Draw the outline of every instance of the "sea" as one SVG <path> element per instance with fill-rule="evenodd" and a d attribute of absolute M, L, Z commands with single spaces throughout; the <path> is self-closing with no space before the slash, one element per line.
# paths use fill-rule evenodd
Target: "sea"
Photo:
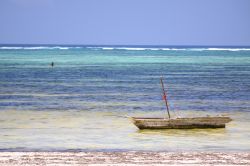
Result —
<path fill-rule="evenodd" d="M 106 151 L 110 152 L 117 151 L 250 151 L 250 47 L 188 46 L 120 46 L 76 45 L 0 45 L 0 151 Z M 130 120 L 129 116 L 150 117 L 167 117 L 165 102 L 162 99 L 162 92 L 160 80 L 163 77 L 170 108 L 171 118 L 179 117 L 218 116 L 229 116 L 234 120 L 227 124 L 225 128 L 216 129 L 158 130 L 139 130 Z"/>

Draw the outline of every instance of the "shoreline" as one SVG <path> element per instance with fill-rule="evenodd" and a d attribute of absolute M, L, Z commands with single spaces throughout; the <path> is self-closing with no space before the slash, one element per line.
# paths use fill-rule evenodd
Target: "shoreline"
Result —
<path fill-rule="evenodd" d="M 246 152 L 155 152 L 129 151 L 127 152 L 0 152 L 0 165 L 6 165 L 4 166 L 13 165 L 87 165 L 150 165 L 215 165 L 213 164 L 221 165 L 250 165 L 250 151 Z"/>

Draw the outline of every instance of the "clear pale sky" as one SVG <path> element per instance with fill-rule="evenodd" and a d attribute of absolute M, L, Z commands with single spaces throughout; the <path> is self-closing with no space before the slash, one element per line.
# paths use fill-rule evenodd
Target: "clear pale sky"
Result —
<path fill-rule="evenodd" d="M 22 44 L 74 44 L 133 45 L 246 45 L 250 46 L 250 0 L 0 0 L 0 43 L 5 44 L 9 43 Z"/>

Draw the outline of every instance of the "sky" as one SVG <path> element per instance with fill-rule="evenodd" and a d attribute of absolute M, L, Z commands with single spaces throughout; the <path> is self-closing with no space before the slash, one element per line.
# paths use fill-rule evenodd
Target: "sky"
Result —
<path fill-rule="evenodd" d="M 101 45 L 219 45 L 250 46 L 250 0 L 0 0 L 0 44 L 81 44 L 90 45 L 94 44 Z"/>

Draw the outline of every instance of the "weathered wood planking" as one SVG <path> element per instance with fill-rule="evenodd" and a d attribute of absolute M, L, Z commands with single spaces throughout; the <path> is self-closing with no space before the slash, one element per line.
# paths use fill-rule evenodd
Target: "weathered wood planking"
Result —
<path fill-rule="evenodd" d="M 169 119 L 159 118 L 145 118 L 135 117 L 131 117 L 132 120 L 135 125 L 140 129 L 185 129 L 204 128 L 225 128 L 225 124 L 231 121 L 233 120 L 229 117 L 204 117 L 184 118 Z"/>

